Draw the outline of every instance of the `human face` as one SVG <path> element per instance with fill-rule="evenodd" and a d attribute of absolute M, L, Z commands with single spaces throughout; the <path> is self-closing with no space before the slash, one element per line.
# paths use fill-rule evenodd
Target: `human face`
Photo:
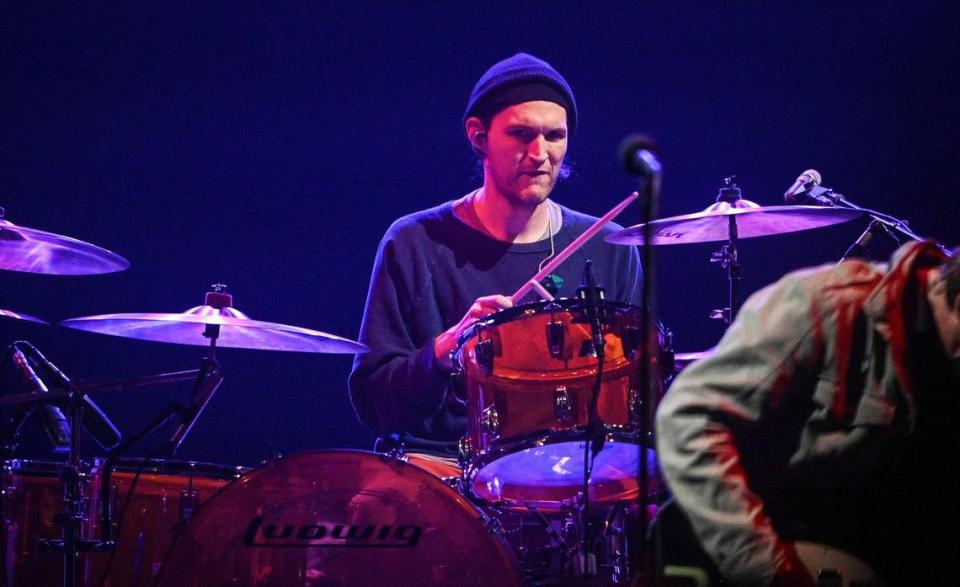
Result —
<path fill-rule="evenodd" d="M 567 148 L 567 131 L 566 110 L 556 103 L 544 101 L 531 101 L 510 106 L 499 112 L 491 119 L 483 150 L 484 156 L 485 190 L 491 188 L 513 205 L 525 207 L 535 207 L 547 199 L 555 185 Z"/>

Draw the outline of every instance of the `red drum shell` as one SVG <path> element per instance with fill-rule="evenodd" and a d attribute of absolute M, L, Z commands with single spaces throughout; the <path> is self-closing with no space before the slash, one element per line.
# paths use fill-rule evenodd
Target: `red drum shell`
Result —
<path fill-rule="evenodd" d="M 554 508 L 569 503 L 582 488 L 584 444 L 591 396 L 597 377 L 597 358 L 592 355 L 592 333 L 579 300 L 558 300 L 525 305 L 502 311 L 479 323 L 464 335 L 456 354 L 462 391 L 468 409 L 468 432 L 465 440 L 472 491 L 485 500 Z M 642 337 L 642 314 L 638 307 L 604 300 L 601 307 L 605 358 L 597 411 L 608 438 L 604 449 L 597 457 L 591 478 L 591 499 L 601 503 L 637 498 L 640 459 L 639 436 L 641 418 L 645 416 L 648 430 L 652 430 L 652 415 L 662 393 L 660 354 L 663 339 L 658 330 Z M 640 403 L 642 343 L 647 338 L 650 389 L 654 398 L 645 407 Z M 650 442 L 645 446 L 652 491 L 663 488 Z M 560 344 L 547 333 L 561 331 Z"/>
<path fill-rule="evenodd" d="M 148 584 L 153 581 L 173 537 L 198 506 L 243 472 L 244 468 L 213 464 L 176 461 L 162 461 L 145 466 L 132 496 L 121 526 L 117 526 L 119 515 L 138 465 L 138 461 L 123 459 L 111 476 L 111 498 L 114 510 L 114 536 L 116 551 L 105 586 Z M 37 546 L 37 539 L 61 539 L 61 528 L 54 523 L 54 515 L 63 509 L 63 485 L 59 478 L 63 463 L 26 460 L 12 460 L 4 463 L 3 513 L 4 517 L 3 550 L 12 585 L 62 585 L 62 552 L 41 550 Z M 94 540 L 100 539 L 100 508 L 101 472 L 95 467 L 81 485 L 83 522 L 81 539 Z M 99 585 L 110 556 L 108 552 L 84 552 L 78 559 L 78 582 L 83 585 Z"/>
<path fill-rule="evenodd" d="M 338 450 L 301 453 L 261 466 L 225 488 L 192 520 L 171 550 L 161 573 L 160 584 L 168 586 L 252 585 L 263 586 L 315 585 L 359 586 L 382 585 L 521 585 L 523 581 L 511 552 L 490 529 L 480 511 L 438 478 L 413 464 L 370 452 Z"/>

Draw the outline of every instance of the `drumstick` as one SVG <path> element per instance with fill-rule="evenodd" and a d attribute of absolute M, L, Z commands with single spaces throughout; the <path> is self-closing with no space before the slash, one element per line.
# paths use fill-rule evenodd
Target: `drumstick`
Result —
<path fill-rule="evenodd" d="M 634 200 L 638 197 L 638 193 L 634 192 L 600 218 L 556 256 L 552 259 L 534 276 L 528 281 L 515 293 L 510 298 L 515 305 L 532 289 L 539 289 L 540 281 L 547 276 L 559 265 L 580 248 L 602 228 L 618 215 Z"/>

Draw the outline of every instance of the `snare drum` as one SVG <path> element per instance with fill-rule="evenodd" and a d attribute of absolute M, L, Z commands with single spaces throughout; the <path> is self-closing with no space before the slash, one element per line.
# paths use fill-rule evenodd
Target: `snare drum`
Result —
<path fill-rule="evenodd" d="M 267 463 L 224 488 L 202 510 L 178 538 L 162 568 L 158 584 L 170 586 L 250 585 L 271 586 L 304 585 L 370 586 L 374 585 L 423 586 L 523 585 L 514 556 L 486 522 L 484 516 L 468 500 L 432 474 L 411 463 L 389 456 L 348 449 L 302 453 Z"/>
<path fill-rule="evenodd" d="M 589 406 L 597 378 L 598 362 L 592 342 L 592 333 L 581 300 L 558 300 L 518 306 L 492 315 L 466 331 L 454 356 L 461 394 L 467 401 L 468 431 L 461 444 L 469 488 L 478 497 L 490 501 L 550 508 L 565 506 L 582 490 Z M 641 417 L 646 419 L 648 430 L 652 430 L 652 415 L 662 393 L 660 370 L 661 333 L 643 337 L 640 308 L 623 303 L 602 301 L 600 311 L 605 357 L 596 413 L 603 426 L 605 443 L 593 462 L 589 499 L 598 504 L 638 497 Z M 642 406 L 642 346 L 645 337 L 648 341 L 650 405 Z M 652 491 L 662 488 L 651 441 L 645 446 Z"/>
<path fill-rule="evenodd" d="M 133 492 L 123 520 L 118 520 L 140 461 L 123 459 L 111 475 L 111 499 L 114 515 L 114 539 L 117 545 L 105 585 L 150 584 L 175 533 L 186 524 L 201 504 L 232 479 L 236 478 L 246 469 L 221 465 L 178 461 L 157 461 L 144 468 Z M 4 463 L 3 540 L 8 585 L 53 585 L 62 583 L 62 551 L 38 549 L 38 539 L 61 539 L 63 530 L 54 522 L 54 515 L 63 510 L 63 486 L 59 476 L 64 464 L 42 461 L 12 460 Z M 101 485 L 102 473 L 95 464 L 81 483 L 81 511 L 84 518 L 80 534 L 83 540 L 100 539 Z M 78 577 L 82 585 L 99 585 L 111 555 L 107 552 L 83 552 L 78 559 Z"/>

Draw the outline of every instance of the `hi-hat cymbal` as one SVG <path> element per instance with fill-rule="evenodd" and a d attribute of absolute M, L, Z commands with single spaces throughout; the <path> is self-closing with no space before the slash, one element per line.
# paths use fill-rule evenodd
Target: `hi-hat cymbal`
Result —
<path fill-rule="evenodd" d="M 7 318 L 32 322 L 46 325 L 49 323 L 37 317 L 5 309 L 0 309 L 0 318 Z"/>
<path fill-rule="evenodd" d="M 701 212 L 666 218 L 649 222 L 652 232 L 651 245 L 665 245 L 727 241 L 730 237 L 729 217 L 734 216 L 738 238 L 742 239 L 807 230 L 848 221 L 862 214 L 859 210 L 812 206 L 790 206 L 744 207 L 722 206 L 716 204 Z M 608 235 L 605 240 L 613 244 L 640 245 L 644 244 L 644 224 L 639 224 Z"/>
<path fill-rule="evenodd" d="M 306 328 L 253 320 L 232 307 L 219 308 L 208 305 L 200 305 L 181 313 L 133 313 L 101 315 L 75 318 L 62 322 L 63 326 L 86 331 L 142 340 L 200 346 L 208 346 L 211 340 L 203 335 L 209 324 L 219 326 L 216 345 L 220 347 L 320 353 L 361 353 L 369 350 L 365 345 L 342 337 Z"/>
<path fill-rule="evenodd" d="M 129 261 L 114 253 L 86 242 L 64 236 L 16 225 L 4 219 L 0 208 L 0 269 L 32 273 L 64 275 L 83 275 L 109 273 L 123 270 L 129 267 Z"/>

